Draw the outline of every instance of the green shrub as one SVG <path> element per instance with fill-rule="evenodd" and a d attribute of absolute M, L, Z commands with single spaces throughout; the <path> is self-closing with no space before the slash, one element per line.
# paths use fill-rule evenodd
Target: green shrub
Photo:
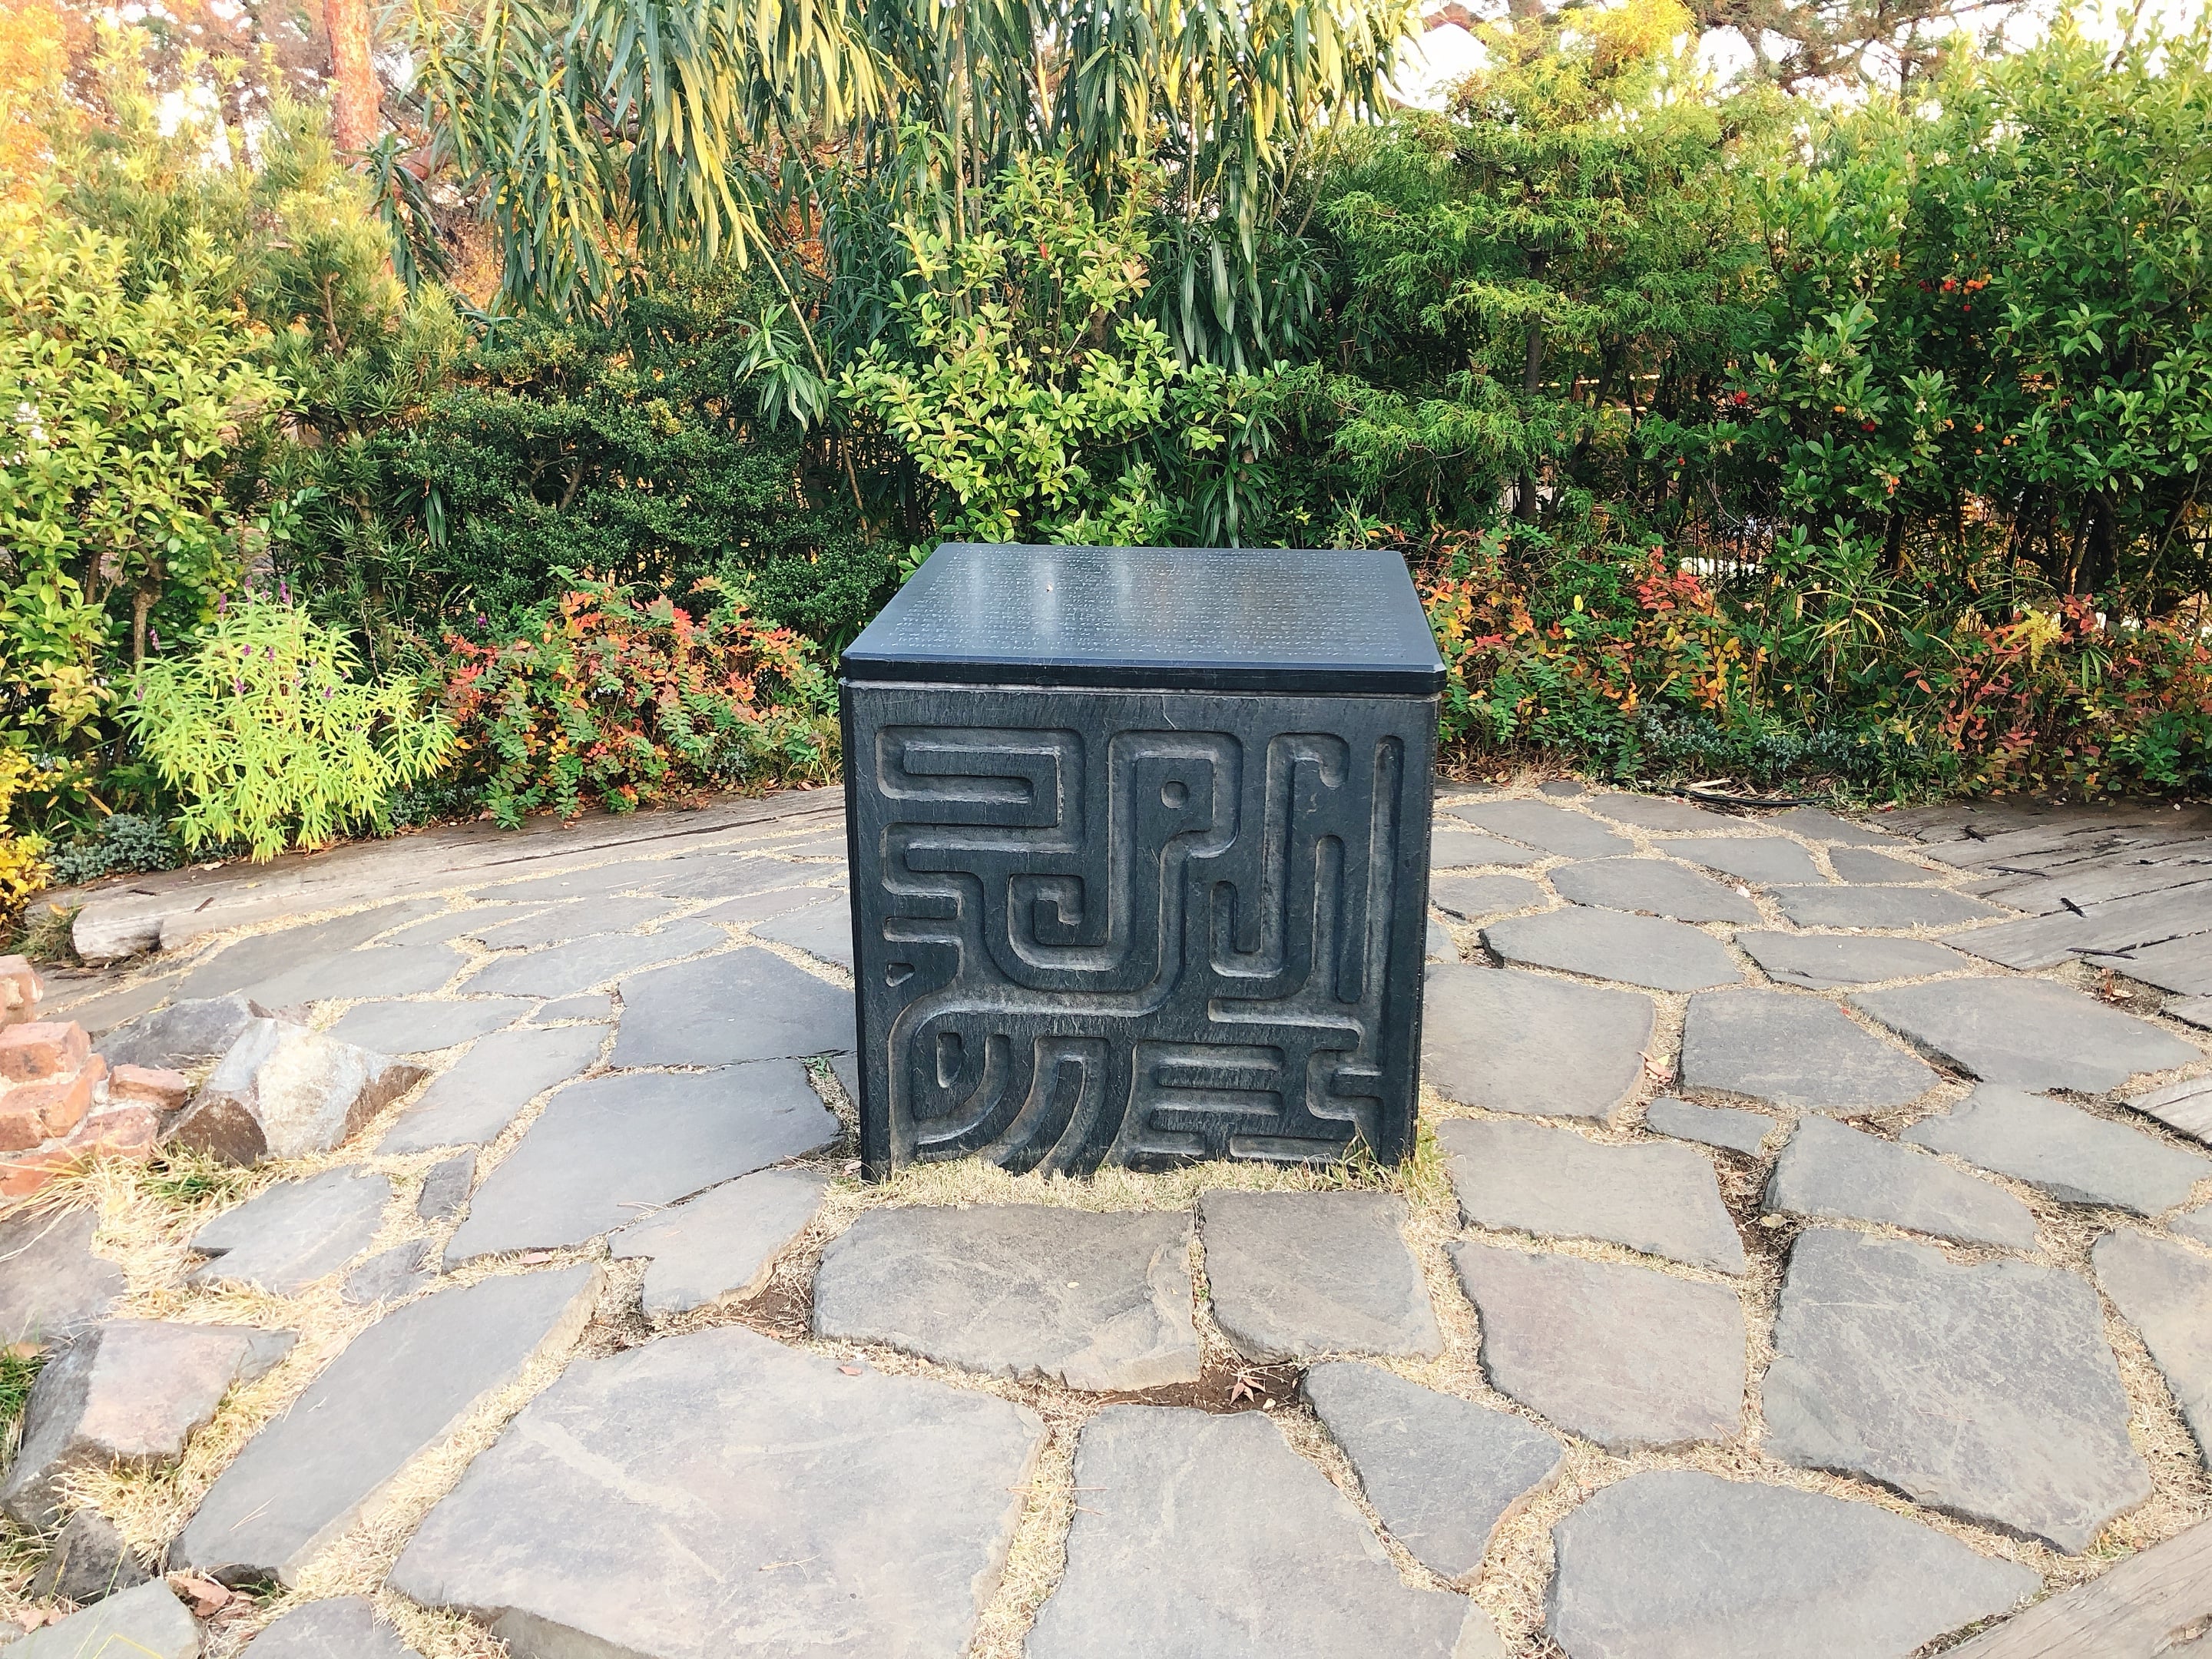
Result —
<path fill-rule="evenodd" d="M 76 886 L 112 874 L 166 871 L 179 866 L 183 856 L 166 823 L 157 817 L 138 813 L 118 812 L 100 820 L 94 830 L 49 854 L 52 883 L 58 886 Z"/>

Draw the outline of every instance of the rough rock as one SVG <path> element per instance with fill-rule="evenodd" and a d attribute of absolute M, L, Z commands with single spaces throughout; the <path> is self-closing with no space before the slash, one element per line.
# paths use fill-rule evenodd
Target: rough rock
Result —
<path fill-rule="evenodd" d="M 115 902 L 94 900 L 81 908 L 70 924 L 70 944 L 79 958 L 89 964 L 104 964 L 125 960 L 157 948 L 160 944 L 161 917 Z"/>
<path fill-rule="evenodd" d="M 1779 990 L 1750 989 L 1695 996 L 1688 1006 L 1680 1063 L 1682 1085 L 1751 1097 L 1797 1109 L 1851 1114 L 1901 1105 L 1915 1099 L 1942 1079 L 1916 1057 L 1861 1028 L 1832 1002 Z"/>
<path fill-rule="evenodd" d="M 356 1521 L 413 1457 L 446 1437 L 486 1396 L 507 1385 L 538 1353 L 562 1350 L 574 1342 L 592 1310 L 603 1281 L 598 1267 L 580 1266 L 542 1273 L 497 1277 L 429 1295 L 390 1313 L 364 1331 L 319 1375 L 289 1411 L 264 1427 L 216 1480 L 171 1549 L 172 1563 L 233 1584 L 270 1576 L 292 1585 L 305 1561 Z"/>
<path fill-rule="evenodd" d="M 1741 932 L 1735 941 L 1771 977 L 1783 983 L 1818 990 L 1950 972 L 1972 966 L 1970 959 L 1943 945 L 1929 941 L 1902 938 Z"/>
<path fill-rule="evenodd" d="M 94 1606 L 8 1644 L 10 1659 L 112 1659 L 127 1654 L 130 1659 L 197 1659 L 202 1650 L 201 1627 L 164 1582 L 156 1579 L 107 1596 Z"/>
<path fill-rule="evenodd" d="M 853 1047 L 854 1026 L 854 994 L 757 946 L 626 977 L 620 986 L 624 1011 L 612 1062 L 617 1066 L 721 1064 L 820 1054 Z"/>
<path fill-rule="evenodd" d="M 2197 1076 L 2128 1098 L 2126 1105 L 2200 1141 L 2212 1143 L 2212 1076 Z"/>
<path fill-rule="evenodd" d="M 580 939 L 624 933 L 666 919 L 673 911 L 670 902 L 663 898 L 600 896 L 554 905 L 526 916 L 495 921 L 470 934 L 491 950 L 538 949 Z"/>
<path fill-rule="evenodd" d="M 1917 927 L 1947 928 L 2005 913 L 1990 904 L 1947 890 L 1911 887 L 1834 885 L 1810 886 L 1775 885 L 1768 892 L 1790 921 L 1799 927 L 1899 930 Z"/>
<path fill-rule="evenodd" d="M 1959 1540 L 1873 1504 L 1790 1489 L 1725 1480 L 1698 1471 L 1639 1472 L 1595 1494 L 1553 1527 L 1555 1569 L 1544 1629 L 1572 1659 L 1768 1659 L 1784 1655 L 1823 1659 L 1906 1659 L 1934 1638 L 2003 1611 L 2039 1587 L 2029 1569 L 1978 1555 Z"/>
<path fill-rule="evenodd" d="M 719 928 L 695 921 L 680 921 L 653 933 L 605 935 L 495 958 L 479 969 L 465 985 L 468 994 L 562 998 L 594 988 L 642 969 L 726 946 L 728 936 Z"/>
<path fill-rule="evenodd" d="M 1657 1133 L 1755 1157 L 1778 1120 L 1767 1115 L 1743 1109 L 1706 1107 L 1668 1097 L 1661 1097 L 1651 1101 L 1645 1110 L 1644 1126 Z"/>
<path fill-rule="evenodd" d="M 1797 842 L 1781 836 L 1707 836 L 1658 840 L 1653 844 L 1668 855 L 1759 884 L 1815 884 L 1824 879 L 1809 853 Z"/>
<path fill-rule="evenodd" d="M 1775 828 L 1812 840 L 1840 845 L 1868 847 L 1891 847 L 1901 845 L 1899 838 L 1818 808 L 1801 807 L 1790 809 L 1763 821 Z"/>
<path fill-rule="evenodd" d="M 309 1602 L 281 1614 L 254 1638 L 250 1649 L 254 1659 L 417 1659 L 392 1626 L 377 1619 L 372 1601 L 362 1595 Z"/>
<path fill-rule="evenodd" d="M 2025 1250 L 2034 1249 L 2037 1235 L 2033 1213 L 2015 1197 L 1993 1184 L 1952 1168 L 1933 1156 L 1818 1117 L 1800 1121 L 1766 1185 L 1764 1201 L 1768 1210 L 1826 1219 L 1849 1219 L 1886 1224 L 1944 1238 Z"/>
<path fill-rule="evenodd" d="M 2212 1258 L 2188 1247 L 2131 1230 L 2108 1232 L 2092 1247 L 2092 1261 L 2099 1285 L 2127 1321 L 2139 1332 L 2205 1456 L 2212 1460 Z"/>
<path fill-rule="evenodd" d="M 1692 991 L 1738 982 L 1741 975 L 1721 943 L 1691 926 L 1662 919 L 1577 907 L 1493 922 L 1482 930 L 1483 943 L 1508 963 L 1557 969 L 1662 990 Z"/>
<path fill-rule="evenodd" d="M 1632 1099 L 1640 1085 L 1656 1024 L 1656 1006 L 1646 995 L 1469 964 L 1451 964 L 1428 969 L 1423 1028 L 1422 1079 L 1448 1098 L 1486 1109 L 1534 1115 L 1607 1118 Z"/>
<path fill-rule="evenodd" d="M 456 1217 L 466 1203 L 475 1175 L 476 1153 L 464 1152 L 439 1162 L 426 1172 L 416 1203 L 416 1213 L 424 1223 L 434 1225 Z"/>
<path fill-rule="evenodd" d="M 914 1206 L 866 1211 L 825 1249 L 814 1287 L 813 1333 L 818 1339 L 878 1344 L 976 1372 L 1014 1378 L 1042 1376 L 1089 1391 L 1136 1390 L 1195 1381 L 1201 1369 L 1188 1258 L 1191 1219 L 1184 1213 L 1127 1212 L 1101 1213 L 1043 1206 L 991 1205 L 961 1208 Z"/>
<path fill-rule="evenodd" d="M 28 1213 L 0 1220 L 0 1343 L 47 1343 L 88 1328 L 103 1317 L 126 1288 L 121 1267 L 92 1252 L 98 1213 L 88 1207 L 58 1214 Z"/>
<path fill-rule="evenodd" d="M 1829 853 L 1829 860 L 1838 878 L 1846 884 L 1870 884 L 1929 883 L 1939 878 L 1938 872 L 1885 853 L 1868 848 L 1837 847 Z"/>
<path fill-rule="evenodd" d="M 1732 1437 L 1741 1430 L 1746 1337 L 1741 1309 L 1734 1291 L 1641 1267 L 1462 1243 L 1449 1247 L 1461 1282 L 1480 1317 L 1480 1364 L 1491 1385 L 1571 1431 L 1619 1454 Z"/>
<path fill-rule="evenodd" d="M 1577 904 L 1632 912 L 1646 912 L 1680 921 L 1757 924 L 1761 919 L 1757 907 L 1749 899 L 1713 880 L 1662 859 L 1618 858 L 1566 865 L 1550 872 L 1553 887 L 1563 896 Z"/>
<path fill-rule="evenodd" d="M 1545 853 L 1580 859 L 1600 858 L 1633 851 L 1633 843 L 1585 814 L 1543 802 L 1510 799 L 1473 803 L 1450 808 L 1455 816 L 1477 828 L 1525 843 Z"/>
<path fill-rule="evenodd" d="M 188 1437 L 208 1422 L 231 1387 L 262 1376 L 284 1357 L 295 1340 L 289 1334 L 232 1326 L 192 1325 L 119 1319 L 86 1331 L 48 1362 L 33 1383 L 24 1413 L 21 1445 L 0 1489 L 0 1510 L 22 1526 L 43 1530 L 59 1518 L 60 1481 L 74 1471 L 118 1466 L 144 1469 L 180 1456 Z"/>
<path fill-rule="evenodd" d="M 677 1315 L 726 1297 L 746 1298 L 763 1286 L 777 1255 L 808 1224 L 818 1210 L 829 1184 L 823 1177 L 807 1170 L 767 1170 L 730 1182 L 623 1228 L 609 1239 L 615 1259 L 650 1258 L 642 1288 L 642 1310 L 653 1318 Z"/>
<path fill-rule="evenodd" d="M 1541 861 L 1543 854 L 1468 829 L 1449 825 L 1439 819 L 1432 831 L 1430 861 L 1432 871 L 1486 866 L 1524 866 Z"/>
<path fill-rule="evenodd" d="M 576 1244 L 632 1222 L 646 1212 L 732 1178 L 830 1144 L 842 1131 L 795 1061 L 769 1061 L 694 1074 L 631 1073 L 586 1079 L 557 1093 L 510 1153 L 483 1180 L 447 1250 L 447 1265 L 502 1251 Z"/>
<path fill-rule="evenodd" d="M 577 1363 L 523 1411 L 416 1531 L 387 1583 L 418 1604 L 470 1610 L 520 1659 L 646 1655 L 659 1659 L 786 1659 L 793 1654 L 950 1655 L 965 1652 L 1011 1543 L 1044 1427 L 1030 1411 L 988 1394 L 852 1368 L 727 1325 Z"/>
<path fill-rule="evenodd" d="M 407 1054 L 433 1052 L 465 1042 L 512 1024 L 537 1006 L 528 999 L 489 997 L 431 1001 L 389 1000 L 363 1003 L 349 1010 L 330 1030 L 339 1040 L 384 1053 Z"/>
<path fill-rule="evenodd" d="M 1650 1143 L 1613 1146 L 1589 1141 L 1571 1129 L 1497 1119 L 1448 1121 L 1437 1127 L 1462 1217 L 1470 1225 L 1556 1237 L 1579 1237 L 1616 1243 L 1645 1253 L 1733 1273 L 1744 1273 L 1747 1262 L 1709 1159 L 1687 1147 Z"/>
<path fill-rule="evenodd" d="M 282 1182 L 203 1225 L 191 1239 L 193 1250 L 215 1258 L 191 1273 L 191 1282 L 204 1285 L 227 1281 L 250 1283 L 276 1295 L 291 1295 L 336 1271 L 365 1249 L 377 1231 L 392 1189 L 388 1177 L 341 1166 L 305 1181 Z"/>
<path fill-rule="evenodd" d="M 2081 1552 L 2109 1521 L 2152 1495 L 2148 1472 L 2128 1437 L 2130 1405 L 2115 1359 L 2103 1340 L 2100 1304 L 2087 1284 L 2073 1274 L 2017 1261 L 1956 1266 L 1935 1248 L 1817 1228 L 1801 1235 L 1791 1250 L 1775 1334 L 1777 1357 L 1765 1380 L 1765 1450 L 1785 1462 L 1860 1476 L 1889 1486 L 1923 1504 L 2044 1540 L 2069 1554 Z"/>
<path fill-rule="evenodd" d="M 96 1048 L 113 1066 L 138 1065 L 163 1068 L 187 1068 L 225 1054 L 254 1020 L 270 1018 L 271 1011 L 242 994 L 182 1000 L 138 1018 L 105 1036 Z"/>
<path fill-rule="evenodd" d="M 120 1530 L 96 1510 L 85 1507 L 76 1511 L 62 1527 L 46 1559 L 25 1588 L 24 1595 L 33 1601 L 61 1596 L 82 1607 L 149 1582 L 152 1577 L 130 1548 Z"/>
<path fill-rule="evenodd" d="M 1955 979 L 1855 994 L 1850 1000 L 1874 1018 L 1987 1081 L 2031 1089 L 2063 1088 L 2094 1093 L 2118 1088 L 2135 1074 L 2179 1066 L 2201 1058 L 2201 1050 L 2156 1027 L 2063 985 L 2034 977 Z"/>
<path fill-rule="evenodd" d="M 501 1031 L 480 1038 L 452 1067 L 439 1075 L 384 1136 L 377 1149 L 381 1156 L 405 1155 L 447 1146 L 480 1146 L 495 1139 L 532 1099 L 580 1073 L 597 1061 L 605 1037 L 603 1027 L 585 1024 L 553 1029 Z"/>
<path fill-rule="evenodd" d="M 2045 1097 L 1997 1085 L 1984 1085 L 1948 1112 L 1922 1119 L 1903 1131 L 1903 1139 L 2041 1188 L 2064 1201 L 2109 1205 L 2149 1216 L 2186 1200 L 2195 1182 L 2212 1175 L 2212 1160 L 2166 1145 L 2149 1135 Z"/>
<path fill-rule="evenodd" d="M 371 1257 L 350 1272 L 340 1286 L 342 1299 L 353 1305 L 368 1305 L 380 1302 L 401 1300 L 432 1282 L 436 1278 L 433 1246 L 418 1239 L 394 1246 Z"/>
<path fill-rule="evenodd" d="M 1393 1536 L 1426 1566 L 1449 1579 L 1468 1575 L 1480 1566 L 1494 1531 L 1532 1495 L 1551 1483 L 1565 1457 L 1559 1442 L 1512 1413 L 1427 1389 L 1374 1366 L 1340 1361 L 1316 1365 L 1303 1378 L 1301 1391 L 1356 1471 L 1363 1491 Z"/>
<path fill-rule="evenodd" d="M 852 915 L 848 896 L 842 892 L 763 921 L 751 929 L 760 938 L 786 944 L 851 970 L 854 966 L 854 937 Z"/>
<path fill-rule="evenodd" d="M 1431 877 L 1430 903 L 1455 917 L 1468 921 L 1522 909 L 1547 903 L 1546 895 L 1535 883 L 1525 878 L 1502 874 L 1475 875 L 1443 874 Z"/>
<path fill-rule="evenodd" d="M 252 1021 L 226 1052 L 171 1133 L 178 1145 L 242 1165 L 268 1157 L 287 1160 L 331 1149 L 357 1133 L 371 1118 L 427 1075 L 422 1067 L 273 1018 Z"/>
<path fill-rule="evenodd" d="M 1264 1362 L 1305 1361 L 1328 1353 L 1434 1357 L 1444 1347 L 1421 1273 L 1400 1234 L 1407 1212 L 1403 1200 L 1392 1194 L 1343 1191 L 1261 1193 L 1212 1189 L 1200 1195 L 1199 1212 L 1212 1316 L 1230 1341 L 1248 1358 Z"/>
<path fill-rule="evenodd" d="M 1290 1449 L 1264 1413 L 1214 1415 L 1191 1410 L 1116 1405 L 1093 1417 L 1081 1431 L 1073 1483 L 1085 1492 L 1068 1532 L 1066 1572 L 1038 1614 L 1026 1649 L 1030 1659 L 1150 1659 L 1169 1654 L 1218 1659 L 1329 1659 L 1358 1652 L 1401 1659 L 1449 1659 L 1471 1612 L 1462 1597 L 1406 1587 L 1352 1504 L 1316 1468 Z"/>

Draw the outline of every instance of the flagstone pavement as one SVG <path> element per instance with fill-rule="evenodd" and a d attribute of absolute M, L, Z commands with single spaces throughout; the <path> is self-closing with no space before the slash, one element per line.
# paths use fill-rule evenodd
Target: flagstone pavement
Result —
<path fill-rule="evenodd" d="M 826 793 L 569 841 L 400 844 L 342 866 L 122 883 L 85 915 L 171 948 L 50 986 L 50 1006 L 120 1054 L 167 1004 L 238 994 L 424 1066 L 430 1076 L 335 1152 L 210 1194 L 104 1177 L 76 1188 L 78 1208 L 0 1223 L 0 1338 L 56 1346 L 0 1502 L 23 1536 L 60 1534 L 60 1554 L 27 1593 L 123 1591 L 18 1644 L 31 1656 L 118 1632 L 148 1652 L 643 1656 L 895 1656 L 1689 1659 L 2087 1652 L 2033 1636 L 2094 1594 L 2116 1659 L 2206 1646 L 2212 1477 L 2212 811 L 1964 805 L 1854 821 L 1808 807 L 1757 815 L 1558 785 L 1438 794 L 1419 1158 L 1408 1171 L 1337 1177 L 1223 1166 L 1075 1183 L 944 1165 L 864 1189 L 853 1159 L 850 944 L 842 821 Z M 204 1625 L 145 1573 L 162 1566 L 240 1590 Z M 112 1423 L 168 1425 L 113 1472 Z"/>

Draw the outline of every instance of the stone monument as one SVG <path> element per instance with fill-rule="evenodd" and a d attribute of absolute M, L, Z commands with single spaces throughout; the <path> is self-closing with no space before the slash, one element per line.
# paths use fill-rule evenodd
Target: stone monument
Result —
<path fill-rule="evenodd" d="M 1117 549 L 944 544 L 844 653 L 842 672 L 865 1170 L 878 1180 L 906 1164 L 976 1155 L 1010 1168 L 1086 1174 L 1108 1163 L 1154 1169 L 1200 1158 L 1338 1159 L 1362 1143 L 1384 1161 L 1399 1161 L 1414 1143 L 1432 759 L 1443 667 L 1402 560 L 1380 551 Z"/>

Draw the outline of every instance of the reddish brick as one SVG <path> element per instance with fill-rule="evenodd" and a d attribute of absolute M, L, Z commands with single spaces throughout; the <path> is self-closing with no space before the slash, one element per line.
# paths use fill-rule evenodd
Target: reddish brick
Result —
<path fill-rule="evenodd" d="M 15 1091 L 0 1096 L 0 1152 L 24 1151 L 37 1146 L 46 1137 L 42 1115 L 36 1103 L 19 1104 L 14 1097 Z"/>
<path fill-rule="evenodd" d="M 73 1022 L 33 1022 L 0 1030 L 0 1078 L 13 1082 L 41 1082 L 76 1070 L 85 1063 L 89 1053 L 88 1039 L 82 1026 Z"/>
<path fill-rule="evenodd" d="M 10 1108 L 28 1107 L 37 1110 L 46 1136 L 64 1134 L 76 1127 L 93 1104 L 97 1087 L 106 1077 L 106 1058 L 96 1054 L 89 1056 L 73 1076 L 43 1083 L 16 1085 L 0 1097 L 0 1103 Z"/>
<path fill-rule="evenodd" d="M 43 1188 L 64 1173 L 93 1156 L 89 1149 L 64 1144 L 0 1158 L 0 1199 L 15 1200 L 28 1197 Z"/>
<path fill-rule="evenodd" d="M 96 1114 L 86 1119 L 69 1139 L 67 1145 L 83 1152 L 132 1158 L 142 1161 L 150 1155 L 160 1132 L 161 1115 L 147 1106 L 134 1104 Z"/>
<path fill-rule="evenodd" d="M 117 1066 L 110 1079 L 110 1098 L 118 1103 L 143 1103 L 161 1112 L 171 1112 L 183 1107 L 191 1087 L 185 1075 L 173 1070 L 131 1065 Z"/>

